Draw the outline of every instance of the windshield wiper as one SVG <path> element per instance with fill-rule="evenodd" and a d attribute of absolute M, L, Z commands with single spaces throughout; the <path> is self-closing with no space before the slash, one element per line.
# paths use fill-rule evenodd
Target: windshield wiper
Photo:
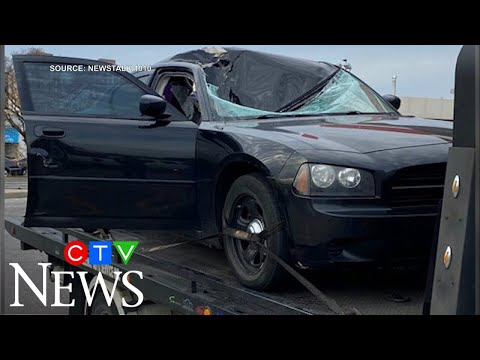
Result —
<path fill-rule="evenodd" d="M 299 114 L 289 113 L 287 114 L 283 113 L 275 114 L 267 114 L 252 118 L 257 120 L 266 119 L 292 118 L 309 117 L 318 117 L 339 116 L 362 115 L 397 115 L 392 112 L 369 112 L 351 111 L 349 112 L 329 113 L 307 114 Z"/>
<path fill-rule="evenodd" d="M 354 111 L 350 111 L 348 112 L 331 113 L 325 114 L 323 114 L 321 115 L 337 116 L 359 115 L 398 115 L 393 112 L 368 112 Z"/>
<path fill-rule="evenodd" d="M 252 118 L 256 120 L 269 119 L 273 119 L 288 118 L 292 118 L 309 117 L 322 116 L 326 114 L 284 114 L 280 113 L 278 114 L 268 114 L 262 115 L 254 118 Z"/>

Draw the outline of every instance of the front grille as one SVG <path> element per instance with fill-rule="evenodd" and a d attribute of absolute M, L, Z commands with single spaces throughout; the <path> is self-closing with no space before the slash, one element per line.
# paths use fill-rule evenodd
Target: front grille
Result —
<path fill-rule="evenodd" d="M 444 187 L 446 172 L 446 163 L 440 163 L 407 168 L 397 171 L 390 182 L 390 187 L 389 202 L 391 207 L 400 207 L 419 206 L 438 205 L 443 196 Z"/>

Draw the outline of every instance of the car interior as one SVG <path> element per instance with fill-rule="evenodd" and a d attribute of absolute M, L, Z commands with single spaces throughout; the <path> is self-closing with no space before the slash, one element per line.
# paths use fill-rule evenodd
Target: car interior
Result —
<path fill-rule="evenodd" d="M 201 115 L 199 107 L 198 99 L 196 95 L 194 80 L 188 76 L 174 74 L 165 74 L 160 77 L 157 85 L 156 90 L 166 100 L 181 112 L 190 120 L 199 125 L 201 121 Z"/>

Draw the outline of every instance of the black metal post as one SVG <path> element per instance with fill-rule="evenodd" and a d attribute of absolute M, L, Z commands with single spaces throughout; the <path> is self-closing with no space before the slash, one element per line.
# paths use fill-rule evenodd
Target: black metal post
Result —
<path fill-rule="evenodd" d="M 478 211 L 478 167 L 478 132 L 480 127 L 479 108 L 480 51 L 478 46 L 468 46 L 462 48 L 457 62 L 455 84 L 454 143 L 449 153 L 441 220 L 436 257 L 430 314 L 459 314 L 470 315 L 478 313 L 478 268 L 479 264 L 478 231 L 474 224 L 479 222 L 475 215 Z"/>

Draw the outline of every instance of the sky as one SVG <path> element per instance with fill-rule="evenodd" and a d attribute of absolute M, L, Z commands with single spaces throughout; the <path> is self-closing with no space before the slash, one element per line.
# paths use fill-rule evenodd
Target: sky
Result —
<path fill-rule="evenodd" d="M 115 59 L 118 65 L 151 65 L 165 58 L 178 53 L 207 46 L 233 46 L 289 56 L 330 62 L 337 64 L 346 58 L 352 66 L 352 72 L 363 80 L 382 95 L 392 93 L 392 77 L 397 75 L 397 95 L 438 98 L 453 98 L 451 91 L 454 86 L 454 77 L 456 60 L 461 48 L 459 45 L 215 45 L 209 45 L 7 45 L 5 51 L 7 55 L 31 47 L 39 47 L 52 55 L 95 59 L 102 58 Z"/>

